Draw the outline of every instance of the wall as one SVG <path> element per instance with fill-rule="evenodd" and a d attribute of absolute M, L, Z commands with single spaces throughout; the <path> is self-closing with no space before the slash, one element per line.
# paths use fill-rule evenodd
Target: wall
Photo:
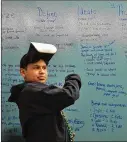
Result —
<path fill-rule="evenodd" d="M 74 105 L 69 107 L 64 110 L 68 118 L 70 124 L 76 133 L 75 141 L 80 141 L 121 141 L 127 140 L 126 130 L 127 130 L 127 83 L 127 3 L 124 1 L 67 1 L 55 1 L 51 2 L 41 1 L 3 1 L 2 6 L 2 79 L 2 141 L 18 142 L 23 141 L 21 137 L 21 130 L 18 115 L 18 107 L 13 103 L 8 103 L 7 100 L 10 94 L 10 87 L 15 84 L 21 83 L 23 80 L 19 74 L 19 62 L 21 57 L 27 52 L 30 42 L 34 41 L 39 42 L 50 43 L 56 45 L 58 51 L 51 61 L 48 68 L 49 70 L 49 79 L 46 84 L 53 84 L 62 88 L 65 76 L 71 73 L 79 73 L 82 79 L 82 85 L 80 98 Z"/>

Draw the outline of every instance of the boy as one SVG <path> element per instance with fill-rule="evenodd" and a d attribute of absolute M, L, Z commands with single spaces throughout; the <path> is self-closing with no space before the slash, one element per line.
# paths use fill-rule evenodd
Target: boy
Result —
<path fill-rule="evenodd" d="M 63 114 L 62 110 L 66 107 L 67 107 L 73 104 L 79 97 L 79 91 L 81 87 L 81 80 L 78 74 L 71 74 L 66 77 L 64 86 L 61 88 L 51 85 L 46 85 L 45 83 L 47 79 L 48 75 L 47 66 L 49 61 L 56 52 L 57 50 L 55 46 L 48 44 L 46 44 L 33 42 L 30 44 L 29 51 L 21 58 L 20 65 L 20 73 L 23 78 L 24 78 L 25 82 L 21 84 L 16 85 L 11 87 L 11 97 L 10 95 L 9 100 L 10 102 L 14 102 L 18 105 L 19 111 L 19 117 L 22 128 L 23 137 L 24 137 L 26 142 L 67 142 L 72 141 L 72 134 L 68 128 L 67 123 L 64 118 L 62 114 Z"/>

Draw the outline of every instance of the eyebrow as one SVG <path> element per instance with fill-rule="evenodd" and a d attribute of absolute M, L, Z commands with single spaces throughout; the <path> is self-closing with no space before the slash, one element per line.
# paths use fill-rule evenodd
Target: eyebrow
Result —
<path fill-rule="evenodd" d="M 33 66 L 44 67 L 46 67 L 46 65 L 41 66 L 37 64 L 33 64 Z"/>
<path fill-rule="evenodd" d="M 39 66 L 41 65 L 33 64 L 33 66 Z"/>

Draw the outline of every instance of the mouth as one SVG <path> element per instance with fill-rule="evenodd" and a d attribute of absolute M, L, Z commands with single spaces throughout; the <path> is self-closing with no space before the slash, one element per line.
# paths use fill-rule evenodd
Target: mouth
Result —
<path fill-rule="evenodd" d="M 45 80 L 45 77 L 38 77 L 39 80 Z"/>

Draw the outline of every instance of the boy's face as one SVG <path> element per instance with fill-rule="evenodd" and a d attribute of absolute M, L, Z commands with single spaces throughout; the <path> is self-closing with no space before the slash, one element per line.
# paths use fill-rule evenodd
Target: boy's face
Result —
<path fill-rule="evenodd" d="M 38 62 L 29 64 L 28 65 L 26 69 L 21 68 L 20 70 L 20 74 L 21 74 L 25 81 L 36 82 L 45 83 L 48 77 L 47 66 L 44 60 L 39 60 Z"/>

